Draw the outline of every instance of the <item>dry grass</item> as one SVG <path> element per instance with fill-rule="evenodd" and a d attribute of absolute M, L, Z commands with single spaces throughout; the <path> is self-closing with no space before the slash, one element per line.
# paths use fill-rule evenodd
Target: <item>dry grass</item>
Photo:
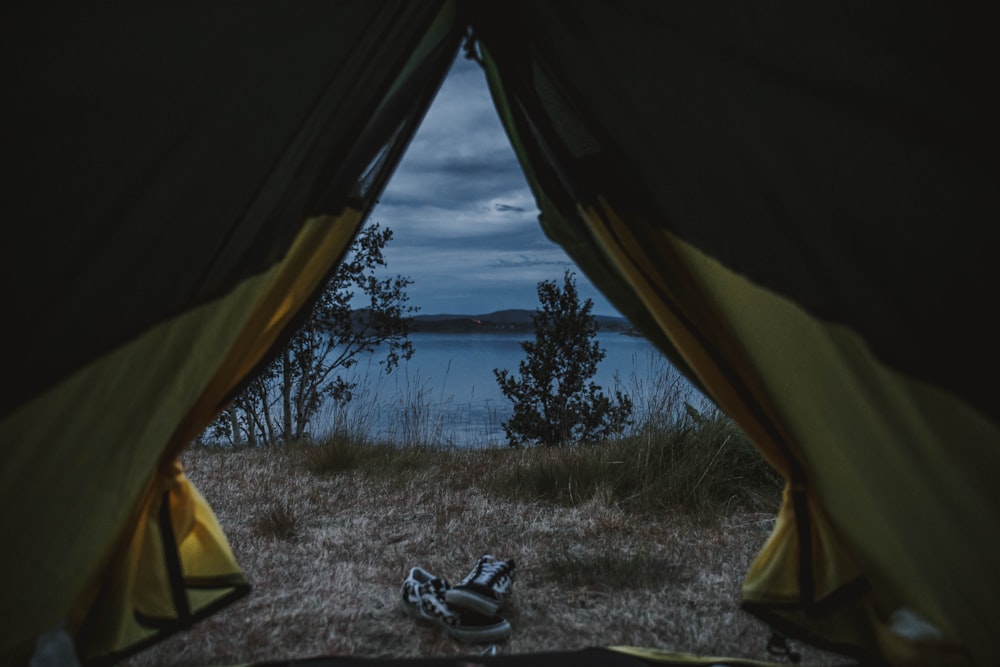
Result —
<path fill-rule="evenodd" d="M 490 478 L 524 465 L 524 451 L 451 451 L 369 449 L 367 455 L 345 448 L 331 454 L 308 448 L 289 447 L 263 450 L 190 449 L 182 459 L 188 474 L 214 508 L 254 589 L 248 596 L 198 625 L 127 660 L 127 666 L 221 665 L 332 654 L 393 657 L 469 655 L 483 649 L 454 642 L 434 628 L 417 625 L 396 609 L 399 588 L 410 567 L 419 565 L 454 582 L 462 578 L 484 552 L 517 562 L 511 638 L 498 647 L 503 654 L 575 649 L 598 645 L 637 645 L 704 654 L 767 659 L 768 628 L 738 609 L 742 576 L 772 528 L 772 512 L 733 507 L 713 515 L 666 509 L 655 513 L 632 511 L 609 487 L 597 485 L 570 503 L 505 492 Z M 833 664 L 829 655 L 797 645 L 808 664 Z"/>

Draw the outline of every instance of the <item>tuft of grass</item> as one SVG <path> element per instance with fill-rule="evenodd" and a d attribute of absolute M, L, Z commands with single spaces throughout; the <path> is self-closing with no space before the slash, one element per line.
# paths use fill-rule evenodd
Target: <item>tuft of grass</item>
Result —
<path fill-rule="evenodd" d="M 683 417 L 669 422 L 653 421 L 631 438 L 618 444 L 632 453 L 631 464 L 645 496 L 645 504 L 651 509 L 668 505 L 712 513 L 730 507 L 754 511 L 775 509 L 779 501 L 783 480 L 766 462 L 735 422 L 714 405 L 700 411 L 686 403 Z"/>
<path fill-rule="evenodd" d="M 493 491 L 518 499 L 544 499 L 577 506 L 598 494 L 608 494 L 624 508 L 641 513 L 657 512 L 669 507 L 714 515 L 726 509 L 773 511 L 779 504 L 783 481 L 768 465 L 732 420 L 714 406 L 702 412 L 689 405 L 679 417 L 672 420 L 651 420 L 628 436 L 606 442 L 567 448 L 548 448 L 525 450 L 488 483 Z"/>
<path fill-rule="evenodd" d="M 676 507 L 695 514 L 716 515 L 727 510 L 772 511 L 778 507 L 783 483 L 732 420 L 719 409 L 711 405 L 700 410 L 685 401 L 661 412 L 651 412 L 629 435 L 607 441 L 560 448 L 486 448 L 467 450 L 418 443 L 374 442 L 367 435 L 338 430 L 317 443 L 302 445 L 307 467 L 316 474 L 335 475 L 356 470 L 391 483 L 404 484 L 419 470 L 440 470 L 442 480 L 452 488 L 479 487 L 516 500 L 543 500 L 571 506 L 584 504 L 596 495 L 606 496 L 625 509 L 642 515 Z"/>
<path fill-rule="evenodd" d="M 441 465 L 442 458 L 448 454 L 446 449 L 419 444 L 399 445 L 388 442 L 373 442 L 366 435 L 339 431 L 317 442 L 302 445 L 306 467 L 316 474 L 333 475 L 357 469 L 373 476 L 400 481 L 412 476 L 415 470 Z"/>
<path fill-rule="evenodd" d="M 631 495 L 627 480 L 621 473 L 620 467 L 622 463 L 609 446 L 583 446 L 571 448 L 540 448 L 524 451 L 512 461 L 514 465 L 505 469 L 492 480 L 491 489 L 515 498 L 549 500 L 572 506 L 582 504 L 598 493 L 606 493 L 616 499 L 622 499 Z"/>
<path fill-rule="evenodd" d="M 314 472 L 320 474 L 334 474 L 344 472 L 358 467 L 364 458 L 362 448 L 363 442 L 356 436 L 344 431 L 335 431 L 322 441 L 314 445 L 304 445 L 306 466 Z"/>
<path fill-rule="evenodd" d="M 397 445 L 405 449 L 424 448 L 443 442 L 446 424 L 441 412 L 433 408 L 434 402 L 430 380 L 423 380 L 418 371 L 412 378 L 404 370 L 402 384 L 397 381 L 397 391 L 395 405 L 399 406 L 395 412 L 395 428 L 392 436 Z M 451 402 L 451 397 L 441 396 L 440 403 L 445 405 Z M 447 369 L 442 385 L 447 381 Z"/>
<path fill-rule="evenodd" d="M 774 511 L 780 502 L 783 480 L 767 463 L 733 420 L 715 405 L 693 393 L 690 384 L 662 358 L 650 357 L 645 374 L 633 373 L 628 387 L 615 387 L 631 394 L 635 408 L 633 425 L 626 434 L 602 443 L 584 443 L 570 448 L 545 448 L 521 450 L 498 468 L 502 471 L 485 478 L 492 491 L 520 500 L 543 499 L 574 506 L 598 495 L 605 495 L 625 509 L 644 514 L 655 513 L 667 508 L 678 508 L 694 514 L 717 515 L 727 510 Z"/>
<path fill-rule="evenodd" d="M 287 498 L 272 500 L 256 514 L 254 521 L 254 528 L 258 535 L 286 541 L 294 540 L 299 534 L 302 522 L 297 511 Z"/>

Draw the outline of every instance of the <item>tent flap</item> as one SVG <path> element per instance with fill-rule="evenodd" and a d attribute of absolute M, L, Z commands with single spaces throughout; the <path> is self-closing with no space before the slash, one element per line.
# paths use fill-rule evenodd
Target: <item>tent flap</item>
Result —
<path fill-rule="evenodd" d="M 1000 353 L 991 313 L 995 295 L 997 109 L 987 17 L 938 3 L 783 2 L 741 8 L 719 2 L 490 0 L 245 2 L 122 6 L 56 2 L 5 7 L 1 65 L 8 93 L 0 129 L 9 169 L 1 202 L 10 231 L 0 275 L 9 294 L 5 310 L 8 380 L 0 391 L 2 570 L 11 574 L 0 607 L 0 662 L 21 661 L 41 634 L 63 622 L 95 662 L 134 650 L 238 597 L 247 585 L 209 508 L 175 465 L 178 455 L 289 335 L 351 244 L 419 124 L 469 28 L 496 107 L 541 212 L 540 224 L 619 310 L 740 425 L 788 484 L 776 528 L 747 575 L 743 605 L 783 631 L 849 655 L 900 664 L 991 664 L 997 628 L 994 594 L 1000 590 L 1000 484 Z"/>
<path fill-rule="evenodd" d="M 342 257 L 394 168 L 450 65 L 462 37 L 454 3 L 303 2 L 290 9 L 263 2 L 153 9 L 35 5 L 3 10 L 19 29 L 1 47 L 14 102 L 3 110 L 6 156 L 20 168 L 8 178 L 3 211 L 20 229 L 2 272 L 5 286 L 20 286 L 7 309 L 12 370 L 0 404 L 0 438 L 7 454 L 0 475 L 4 534 L 20 536 L 0 553 L 4 571 L 36 573 L 11 579 L 3 597 L 0 657 L 18 660 L 44 631 L 64 621 L 81 645 L 115 651 L 147 635 L 134 624 L 116 625 L 119 614 L 83 610 L 128 548 L 134 556 L 157 516 L 154 499 L 157 474 L 212 420 L 235 389 L 272 354 Z M 154 625 L 177 626 L 154 577 L 126 569 L 121 586 L 150 586 L 152 598 L 128 591 L 113 594 Z M 191 614 L 214 605 L 198 587 L 189 588 Z M 190 555 L 183 571 L 190 575 L 208 554 Z"/>
<path fill-rule="evenodd" d="M 863 8 L 839 5 L 776 5 L 747 15 L 706 4 L 521 3 L 483 6 L 474 24 L 499 112 L 532 185 L 550 235 L 564 244 L 622 313 L 640 311 L 658 335 L 653 336 L 741 426 L 789 484 L 776 532 L 747 577 L 745 605 L 792 634 L 855 656 L 905 663 L 914 655 L 988 663 L 996 624 L 982 590 L 1000 590 L 994 560 L 1000 550 L 995 530 L 1000 504 L 997 487 L 975 470 L 1000 470 L 996 375 L 1000 365 L 981 311 L 995 281 L 982 247 L 989 233 L 980 223 L 999 213 L 982 171 L 995 144 L 974 72 L 982 63 L 951 16 L 922 8 Z M 935 641 L 887 630 L 901 610 L 913 612 L 939 633 Z M 957 147 L 975 136 L 979 142 L 963 157 Z"/>

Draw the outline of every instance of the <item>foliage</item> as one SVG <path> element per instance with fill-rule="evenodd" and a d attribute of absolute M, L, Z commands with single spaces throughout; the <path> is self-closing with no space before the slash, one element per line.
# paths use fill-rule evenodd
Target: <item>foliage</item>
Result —
<path fill-rule="evenodd" d="M 699 410 L 686 403 L 685 409 L 665 411 L 658 416 L 652 416 L 631 434 L 598 445 L 557 450 L 524 450 L 519 458 L 499 466 L 505 473 L 489 478 L 490 489 L 503 495 L 525 500 L 543 498 L 573 507 L 585 503 L 597 496 L 606 497 L 624 509 L 641 514 L 660 512 L 668 508 L 677 508 L 696 514 L 710 515 L 733 510 L 773 512 L 779 501 L 784 481 L 767 463 L 731 418 L 713 405 Z"/>
<path fill-rule="evenodd" d="M 503 425 L 509 444 L 516 445 L 539 443 L 550 446 L 602 440 L 621 432 L 629 422 L 632 406 L 630 398 L 618 390 L 611 399 L 591 380 L 605 354 L 596 340 L 597 324 L 591 312 L 594 303 L 589 299 L 580 303 L 573 274 L 566 270 L 562 288 L 554 281 L 541 281 L 537 289 L 541 309 L 534 315 L 535 340 L 520 343 L 527 356 L 519 365 L 519 377 L 506 370 L 493 369 L 495 376 L 505 397 L 514 403 L 513 415 Z"/>
<path fill-rule="evenodd" d="M 407 305 L 408 297 L 406 289 L 413 281 L 402 276 L 379 277 L 386 264 L 383 252 L 394 234 L 376 223 L 363 229 L 355 240 L 346 257 L 331 277 L 300 328 L 292 336 L 283 350 L 256 377 L 252 378 L 210 429 L 211 436 L 238 445 L 268 444 L 301 440 L 308 435 L 311 422 L 326 402 L 342 405 L 351 401 L 356 384 L 345 375 L 363 356 L 380 352 L 385 355 L 379 362 L 386 373 L 391 372 L 401 360 L 410 358 L 414 350 L 409 339 L 409 317 L 416 309 Z M 362 309 L 352 307 L 360 298 L 366 304 Z"/>
<path fill-rule="evenodd" d="M 359 469 L 374 478 L 385 478 L 401 483 L 418 471 L 430 467 L 449 467 L 449 451 L 419 444 L 401 445 L 391 442 L 371 440 L 368 435 L 343 431 L 331 433 L 319 440 L 303 445 L 304 459 L 307 467 L 311 472 L 321 475 L 336 475 Z"/>

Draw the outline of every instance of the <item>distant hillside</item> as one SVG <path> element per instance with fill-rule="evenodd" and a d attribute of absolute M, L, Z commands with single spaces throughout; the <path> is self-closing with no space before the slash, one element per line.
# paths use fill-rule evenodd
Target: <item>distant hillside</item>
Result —
<path fill-rule="evenodd" d="M 495 331 L 533 331 L 532 317 L 536 311 L 524 309 L 508 309 L 485 314 L 442 314 L 420 315 L 413 317 L 413 332 L 472 332 Z M 599 315 L 595 317 L 600 331 L 628 331 L 633 328 L 625 318 Z"/>

